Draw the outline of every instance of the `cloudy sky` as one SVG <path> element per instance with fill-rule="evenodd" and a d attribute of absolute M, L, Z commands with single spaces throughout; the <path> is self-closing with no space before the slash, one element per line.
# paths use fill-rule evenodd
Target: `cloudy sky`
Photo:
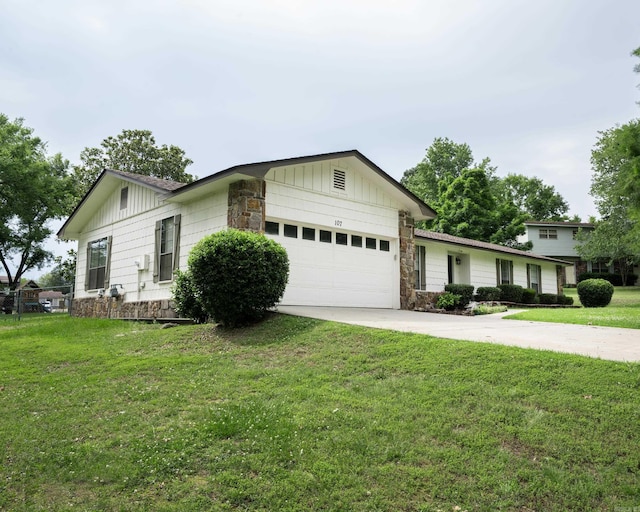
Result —
<path fill-rule="evenodd" d="M 84 147 L 97 147 L 104 138 L 127 129 L 151 129 L 159 144 L 178 145 L 195 162 L 187 171 L 201 177 L 237 164 L 357 148 L 396 179 L 422 159 L 426 149 L 437 136 L 469 144 L 477 161 L 489 156 L 501 175 L 514 172 L 542 178 L 565 196 L 574 213 L 586 218 L 596 213 L 588 191 L 591 174 L 589 156 L 599 131 L 640 116 L 637 63 L 629 53 L 640 45 L 640 3 L 636 0 L 313 0 L 71 1 L 0 0 L 0 111 L 12 118 L 22 117 L 48 145 L 50 153 L 60 152 L 74 164 Z"/>

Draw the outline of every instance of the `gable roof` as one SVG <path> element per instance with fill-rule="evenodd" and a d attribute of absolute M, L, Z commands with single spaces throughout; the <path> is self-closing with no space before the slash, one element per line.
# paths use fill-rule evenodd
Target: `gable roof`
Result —
<path fill-rule="evenodd" d="M 432 208 L 357 150 L 344 151 L 327 153 L 239 165 L 223 170 L 179 188 L 166 196 L 167 200 L 180 202 L 189 200 L 203 194 L 213 186 L 242 177 L 253 178 L 264 178 L 271 169 L 279 167 L 300 165 L 306 163 L 351 158 L 362 164 L 367 168 L 373 171 L 374 180 L 391 187 L 392 195 L 402 199 L 402 202 L 410 206 L 410 213 L 419 220 L 435 218 L 436 214 Z"/>
<path fill-rule="evenodd" d="M 213 174 L 188 184 L 109 169 L 103 171 L 59 230 L 57 236 L 61 238 L 76 236 L 71 227 L 78 229 L 82 219 L 86 218 L 94 209 L 85 207 L 95 200 L 95 204 L 101 204 L 109 194 L 113 192 L 122 180 L 132 182 L 151 189 L 161 195 L 162 199 L 171 202 L 186 202 L 204 195 L 224 184 L 244 178 L 264 178 L 272 168 L 322 161 L 351 158 L 373 172 L 372 179 L 382 185 L 407 208 L 412 216 L 418 220 L 433 219 L 437 214 L 429 206 L 357 150 L 328 153 L 238 165 Z M 86 213 L 80 214 L 84 209 Z"/>
<path fill-rule="evenodd" d="M 491 243 L 478 241 L 474 240 L 436 232 L 419 229 L 415 229 L 415 236 L 418 238 L 457 245 L 477 249 L 484 250 L 545 261 L 567 266 L 571 265 L 571 263 L 561 260 L 539 255 L 533 253 Z"/>

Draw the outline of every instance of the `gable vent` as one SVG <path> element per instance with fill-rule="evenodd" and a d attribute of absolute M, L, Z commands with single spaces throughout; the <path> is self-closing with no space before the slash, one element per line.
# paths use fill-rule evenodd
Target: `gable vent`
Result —
<path fill-rule="evenodd" d="M 346 172 L 342 170 L 334 169 L 333 174 L 333 188 L 339 190 L 346 190 Z"/>

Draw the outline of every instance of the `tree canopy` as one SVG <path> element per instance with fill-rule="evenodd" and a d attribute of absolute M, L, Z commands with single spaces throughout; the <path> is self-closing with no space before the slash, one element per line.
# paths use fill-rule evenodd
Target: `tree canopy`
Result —
<path fill-rule="evenodd" d="M 172 145 L 166 145 L 158 146 L 151 131 L 147 130 L 124 130 L 119 135 L 106 137 L 98 148 L 85 148 L 80 155 L 81 164 L 74 167 L 74 171 L 81 195 L 85 193 L 104 169 L 111 169 L 187 183 L 193 182 L 194 177 L 186 172 L 186 168 L 193 163 L 180 147 Z"/>
<path fill-rule="evenodd" d="M 524 222 L 528 219 L 543 220 L 564 220 L 569 206 L 553 186 L 545 185 L 540 179 L 512 173 L 502 179 L 496 175 L 496 168 L 492 166 L 489 157 L 476 164 L 471 149 L 467 144 L 458 144 L 446 138 L 436 138 L 426 152 L 425 158 L 417 165 L 404 173 L 401 183 L 433 208 L 438 216 L 433 222 L 425 223 L 425 227 L 449 234 L 500 244 L 522 249 L 530 249 L 531 243 L 521 244 L 516 239 L 525 232 Z"/>
<path fill-rule="evenodd" d="M 69 172 L 69 163 L 59 153 L 49 158 L 46 154 L 46 145 L 40 138 L 33 136 L 33 129 L 23 126 L 22 118 L 11 122 L 6 115 L 0 113 L 0 262 L 9 280 L 9 289 L 16 289 L 23 274 L 29 270 L 41 268 L 53 258 L 51 252 L 45 249 L 44 242 L 53 233 L 48 224 L 50 220 L 62 218 L 69 213 L 75 202 L 75 188 Z"/>

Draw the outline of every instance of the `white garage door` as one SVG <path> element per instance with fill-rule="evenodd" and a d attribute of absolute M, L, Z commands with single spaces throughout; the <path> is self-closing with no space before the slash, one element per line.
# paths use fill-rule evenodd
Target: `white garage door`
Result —
<path fill-rule="evenodd" d="M 391 249 L 395 246 L 395 241 L 362 234 L 345 233 L 280 223 L 267 222 L 267 235 L 282 245 L 287 251 L 290 263 L 290 272 L 289 281 L 282 301 L 282 305 L 307 305 L 353 307 L 393 308 L 396 279 L 394 253 Z M 278 235 L 275 235 L 276 223 L 278 227 Z"/>

